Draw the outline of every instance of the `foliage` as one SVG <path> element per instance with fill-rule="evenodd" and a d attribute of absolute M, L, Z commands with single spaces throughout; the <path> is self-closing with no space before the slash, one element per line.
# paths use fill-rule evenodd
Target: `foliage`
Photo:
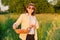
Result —
<path fill-rule="evenodd" d="M 9 5 L 9 12 L 10 12 L 14 13 L 13 12 L 17 13 L 21 13 L 25 11 L 25 7 L 31 2 L 33 2 L 35 4 L 36 8 L 35 14 L 36 13 L 54 13 L 55 12 L 53 6 L 48 3 L 47 0 L 2 0 L 2 3 L 5 5 Z"/>
<path fill-rule="evenodd" d="M 20 40 L 19 35 L 15 33 L 15 32 L 12 27 L 12 26 L 14 22 L 14 20 L 12 20 L 12 19 L 8 17 L 5 22 L 6 23 L 0 23 L 0 39 L 3 40 Z"/>

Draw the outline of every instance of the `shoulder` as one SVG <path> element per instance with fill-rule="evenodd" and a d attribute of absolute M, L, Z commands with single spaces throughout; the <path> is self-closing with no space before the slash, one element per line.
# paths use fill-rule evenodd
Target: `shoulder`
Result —
<path fill-rule="evenodd" d="M 34 15 L 34 19 L 37 21 L 36 15 L 35 17 Z"/>
<path fill-rule="evenodd" d="M 20 17 L 25 16 L 25 13 L 22 13 L 21 15 L 20 13 Z"/>
<path fill-rule="evenodd" d="M 36 19 L 36 16 L 33 17 Z"/>
<path fill-rule="evenodd" d="M 24 16 L 26 14 L 23 13 L 21 14 L 20 15 L 20 16 Z"/>

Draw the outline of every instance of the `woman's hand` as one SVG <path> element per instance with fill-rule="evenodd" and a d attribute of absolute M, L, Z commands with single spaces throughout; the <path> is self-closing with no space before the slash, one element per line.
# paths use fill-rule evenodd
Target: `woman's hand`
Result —
<path fill-rule="evenodd" d="M 17 28 L 17 24 L 13 24 L 13 29 L 15 30 Z"/>
<path fill-rule="evenodd" d="M 36 25 L 30 25 L 29 29 L 31 29 L 33 27 L 35 29 L 36 29 Z"/>
<path fill-rule="evenodd" d="M 36 25 L 32 25 L 34 29 L 36 29 Z"/>

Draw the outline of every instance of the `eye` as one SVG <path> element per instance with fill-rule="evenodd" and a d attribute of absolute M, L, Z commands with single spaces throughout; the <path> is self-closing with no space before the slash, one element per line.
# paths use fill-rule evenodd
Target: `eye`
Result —
<path fill-rule="evenodd" d="M 28 8 L 31 9 L 31 7 Z"/>
<path fill-rule="evenodd" d="M 30 9 L 34 10 L 36 8 L 32 7 L 27 7 Z"/>
<path fill-rule="evenodd" d="M 32 8 L 33 11 L 35 8 Z"/>

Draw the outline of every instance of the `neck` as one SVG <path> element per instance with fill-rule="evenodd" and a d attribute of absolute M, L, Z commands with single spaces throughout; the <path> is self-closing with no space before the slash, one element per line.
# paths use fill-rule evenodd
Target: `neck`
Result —
<path fill-rule="evenodd" d="M 27 14 L 31 16 L 31 13 L 29 13 Z"/>

